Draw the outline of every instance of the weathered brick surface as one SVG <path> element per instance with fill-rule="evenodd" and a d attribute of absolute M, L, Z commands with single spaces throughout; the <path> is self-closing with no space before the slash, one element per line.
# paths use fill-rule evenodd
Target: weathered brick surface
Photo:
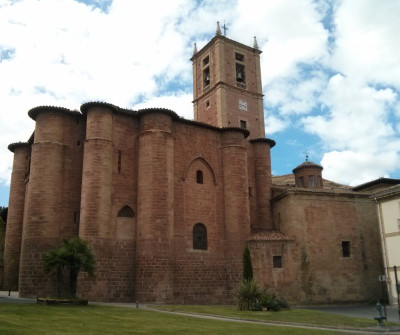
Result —
<path fill-rule="evenodd" d="M 255 278 L 266 289 L 285 296 L 293 303 L 317 303 L 376 300 L 378 288 L 376 280 L 381 268 L 378 226 L 373 202 L 365 196 L 355 194 L 301 189 L 272 193 L 270 151 L 273 141 L 264 139 L 264 128 L 259 51 L 220 36 L 215 38 L 193 57 L 195 120 L 204 122 L 208 125 L 181 119 L 171 111 L 160 109 L 130 111 L 104 103 L 88 103 L 81 107 L 82 113 L 49 107 L 40 107 L 30 111 L 30 116 L 36 120 L 34 143 L 26 146 L 15 146 L 15 158 L 11 189 L 5 256 L 5 277 L 9 283 L 16 274 L 19 254 L 19 288 L 21 297 L 55 294 L 55 278 L 43 275 L 42 254 L 60 243 L 61 239 L 79 235 L 90 243 L 98 262 L 93 279 L 82 273 L 78 281 L 78 294 L 92 300 L 129 302 L 232 303 L 232 293 L 242 279 L 242 254 L 247 240 L 250 246 Z M 207 228 L 207 249 L 193 249 L 193 228 L 199 222 Z M 243 54 L 246 71 L 246 90 L 236 83 L 235 52 Z M 203 58 L 210 55 L 211 81 L 210 88 L 203 91 Z M 351 257 L 341 257 L 341 241 L 351 241 Z M 272 256 L 282 256 L 283 268 L 273 268 Z M 250 132 L 235 128 L 219 128 L 214 127 L 238 127 L 242 119 L 246 121 Z M 28 155 L 32 157 L 29 177 L 25 179 L 25 167 Z M 239 99 L 247 102 L 247 111 L 241 111 L 238 105 Z M 202 183 L 197 178 L 198 170 L 202 172 Z"/>
<path fill-rule="evenodd" d="M 376 300 L 379 295 L 379 284 L 377 280 L 382 268 L 378 227 L 376 220 L 375 206 L 368 198 L 345 194 L 331 194 L 311 192 L 298 192 L 289 194 L 273 204 L 275 219 L 281 232 L 291 238 L 294 242 L 252 242 L 252 256 L 255 260 L 255 277 L 267 288 L 283 295 L 296 304 L 322 303 L 344 303 L 360 301 L 366 302 Z M 272 269 L 272 259 L 273 255 L 282 255 L 283 269 Z M 342 241 L 350 241 L 351 246 L 350 257 L 342 257 Z"/>
<path fill-rule="evenodd" d="M 14 159 L 10 187 L 9 206 L 7 224 L 7 234 L 5 239 L 4 266 L 3 289 L 17 288 L 21 247 L 22 236 L 23 218 L 25 198 L 25 178 L 29 167 L 30 151 L 30 146 L 27 142 L 26 144 L 17 146 L 14 150 Z"/>

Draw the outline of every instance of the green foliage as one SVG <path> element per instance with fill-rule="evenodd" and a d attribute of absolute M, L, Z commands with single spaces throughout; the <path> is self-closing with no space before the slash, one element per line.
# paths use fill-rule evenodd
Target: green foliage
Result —
<path fill-rule="evenodd" d="M 246 246 L 243 253 L 243 279 L 249 281 L 251 281 L 253 278 L 253 271 L 251 258 L 249 249 L 247 245 Z"/>
<path fill-rule="evenodd" d="M 266 309 L 270 311 L 278 311 L 282 309 L 283 308 L 289 308 L 289 305 L 285 298 L 281 297 L 282 296 L 277 296 L 274 294 L 270 295 L 264 292 L 262 293 L 261 302 L 261 306 Z"/>
<path fill-rule="evenodd" d="M 4 223 L 8 222 L 7 221 L 8 211 L 8 207 L 0 207 L 0 216 Z"/>
<path fill-rule="evenodd" d="M 261 310 L 261 303 L 262 291 L 254 280 L 243 280 L 240 286 L 237 290 L 234 295 L 235 296 L 236 308 L 239 310 Z"/>
<path fill-rule="evenodd" d="M 61 288 L 64 268 L 69 271 L 69 296 L 76 296 L 76 289 L 78 273 L 82 271 L 86 272 L 90 275 L 93 275 L 95 270 L 95 258 L 89 245 L 89 244 L 78 237 L 75 237 L 69 240 L 63 239 L 62 244 L 60 247 L 50 250 L 43 255 L 44 269 L 45 273 L 50 273 L 55 272 L 57 275 L 57 296 L 61 297 Z"/>

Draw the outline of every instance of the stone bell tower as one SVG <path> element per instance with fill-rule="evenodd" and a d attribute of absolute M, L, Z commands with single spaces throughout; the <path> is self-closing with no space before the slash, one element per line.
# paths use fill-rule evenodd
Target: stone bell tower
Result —
<path fill-rule="evenodd" d="M 218 22 L 216 36 L 198 52 L 195 44 L 193 57 L 191 59 L 193 63 L 193 86 L 194 120 L 210 124 L 219 127 L 239 127 L 249 129 L 251 138 L 265 138 L 262 86 L 261 82 L 260 59 L 260 53 L 255 36 L 253 48 L 227 38 L 221 32 Z"/>

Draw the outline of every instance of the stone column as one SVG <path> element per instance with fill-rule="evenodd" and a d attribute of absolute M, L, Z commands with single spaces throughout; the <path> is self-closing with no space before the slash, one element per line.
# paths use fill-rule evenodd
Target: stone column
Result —
<path fill-rule="evenodd" d="M 255 189 L 257 212 L 257 216 L 252 228 L 261 229 L 273 229 L 273 224 L 270 199 L 271 201 L 271 185 L 272 183 L 270 149 L 276 144 L 273 140 L 265 139 L 256 139 L 250 141 L 251 146 L 249 147 L 253 150 L 255 179 Z"/>
<path fill-rule="evenodd" d="M 83 239 L 91 243 L 96 259 L 96 272 L 95 279 L 79 280 L 77 290 L 79 294 L 90 299 L 103 301 L 112 300 L 109 296 L 109 291 L 113 289 L 112 284 L 108 280 L 108 274 L 112 265 L 112 256 L 113 252 L 110 243 L 111 217 L 112 191 L 113 141 L 112 143 L 113 125 L 113 112 L 110 105 L 102 104 L 94 104 L 86 109 L 87 118 L 86 139 L 84 145 L 83 168 L 81 198 L 81 206 L 79 236 Z"/>
<path fill-rule="evenodd" d="M 245 142 L 245 136 L 242 130 L 236 129 L 224 129 L 222 135 L 222 145 L 221 149 L 223 169 L 224 205 L 226 249 L 227 279 L 228 291 L 236 287 L 242 278 L 242 255 L 246 241 L 250 233 L 250 217 L 248 193 L 248 183 L 247 154 Z"/>
<path fill-rule="evenodd" d="M 31 147 L 29 143 L 14 143 L 9 145 L 8 149 L 14 153 L 13 168 L 11 177 L 9 203 L 6 234 L 5 238 L 4 259 L 4 270 L 3 289 L 9 290 L 10 289 L 16 290 L 18 286 L 18 280 L 21 248 L 25 197 L 27 176 L 29 175 L 30 153 Z"/>
<path fill-rule="evenodd" d="M 167 111 L 154 109 L 143 112 L 140 123 L 140 132 L 138 140 L 138 163 L 137 244 L 136 298 L 140 301 L 148 301 L 167 302 L 172 300 L 173 290 L 173 276 L 171 256 L 173 252 L 172 243 L 174 213 L 173 209 L 174 199 L 174 140 L 172 136 L 172 117 Z"/>
<path fill-rule="evenodd" d="M 30 110 L 29 114 L 36 122 L 34 140 L 31 153 L 31 164 L 26 199 L 20 263 L 19 288 L 20 297 L 34 298 L 38 296 L 55 294 L 55 279 L 44 274 L 42 257 L 43 253 L 59 245 L 60 239 L 59 231 L 62 223 L 63 201 L 64 159 L 65 146 L 63 142 L 64 132 L 64 117 L 67 110 L 51 107 L 40 107 Z"/>

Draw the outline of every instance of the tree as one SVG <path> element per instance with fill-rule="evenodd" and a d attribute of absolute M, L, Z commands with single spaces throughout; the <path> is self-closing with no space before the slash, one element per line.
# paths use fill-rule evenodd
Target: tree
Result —
<path fill-rule="evenodd" d="M 90 275 L 94 275 L 95 265 L 95 258 L 88 243 L 78 237 L 75 237 L 69 240 L 63 239 L 62 244 L 60 247 L 50 250 L 43 255 L 44 267 L 44 271 L 47 273 L 56 272 L 57 280 L 57 296 L 61 297 L 61 287 L 63 276 L 63 270 L 66 269 L 69 271 L 69 296 L 76 296 L 77 280 L 79 272 L 86 272 Z"/>
<path fill-rule="evenodd" d="M 75 237 L 69 240 L 63 239 L 63 247 L 67 250 L 68 254 L 67 259 L 68 261 L 67 266 L 69 270 L 69 287 L 71 296 L 76 296 L 77 280 L 79 272 L 87 272 L 90 276 L 94 276 L 95 266 L 95 258 L 90 247 L 88 243 L 79 237 Z"/>
<path fill-rule="evenodd" d="M 44 267 L 44 272 L 47 274 L 54 272 L 56 273 L 56 293 L 57 297 L 61 297 L 61 288 L 63 280 L 63 271 L 67 264 L 67 251 L 64 247 L 59 247 L 54 249 L 50 250 L 43 255 Z"/>

